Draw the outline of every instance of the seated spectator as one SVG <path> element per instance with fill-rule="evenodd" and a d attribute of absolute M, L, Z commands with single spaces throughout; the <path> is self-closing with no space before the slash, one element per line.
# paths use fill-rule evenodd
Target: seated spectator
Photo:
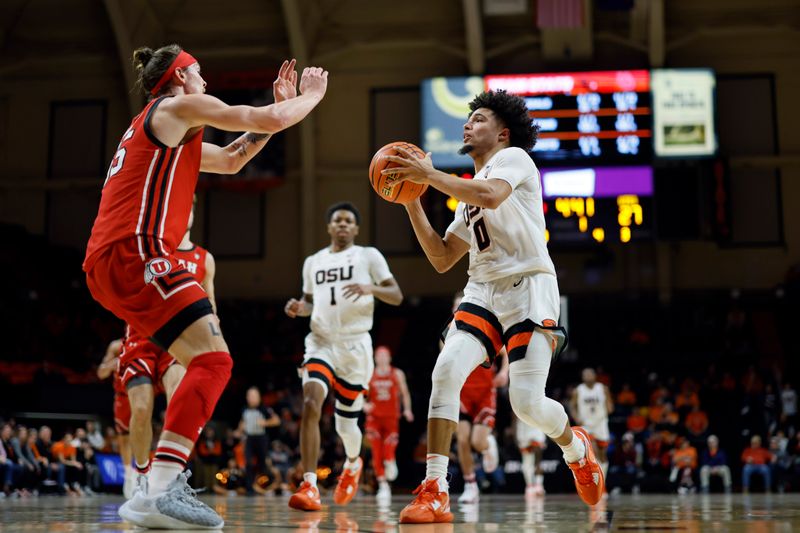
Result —
<path fill-rule="evenodd" d="M 232 458 L 228 462 L 227 467 L 220 472 L 220 476 L 215 479 L 219 480 L 213 486 L 214 493 L 221 495 L 227 495 L 232 493 L 236 495 L 246 495 L 246 475 L 243 469 L 237 463 L 236 459 Z"/>
<path fill-rule="evenodd" d="M 642 408 L 638 409 L 635 409 L 627 418 L 626 424 L 627 430 L 637 436 L 647 429 L 648 424 L 647 413 L 647 408 Z"/>
<path fill-rule="evenodd" d="M 4 443 L 5 439 L 0 438 L 0 479 L 2 482 L 2 493 L 3 497 L 18 493 L 15 483 L 19 475 L 20 469 L 14 458 L 13 451 L 10 445 L 10 436 L 9 439 L 9 444 Z M 1 430 L 4 435 L 7 427 L 10 434 L 10 425 L 5 424 Z"/>
<path fill-rule="evenodd" d="M 19 466 L 19 478 L 17 483 L 18 487 L 23 495 L 30 495 L 31 491 L 37 491 L 38 481 L 35 472 L 35 466 L 23 452 L 23 446 L 20 441 L 25 442 L 28 436 L 28 429 L 24 426 L 18 426 L 16 435 L 11 437 L 10 444 L 13 450 Z"/>
<path fill-rule="evenodd" d="M 663 431 L 668 431 L 672 433 L 677 433 L 679 425 L 680 419 L 679 415 L 673 409 L 672 404 L 668 403 L 665 403 L 660 413 L 659 419 L 655 421 L 656 425 L 656 429 Z"/>
<path fill-rule="evenodd" d="M 771 492 L 771 476 L 770 465 L 774 459 L 773 454 L 768 450 L 762 447 L 761 437 L 755 434 L 751 439 L 751 445 L 742 452 L 741 459 L 743 465 L 742 478 L 743 492 L 748 494 L 751 475 L 755 473 L 762 476 L 764 480 L 765 492 Z"/>
<path fill-rule="evenodd" d="M 105 432 L 105 437 L 103 446 L 101 450 L 104 453 L 115 454 L 119 454 L 119 445 L 118 441 L 117 434 L 114 427 L 108 426 Z"/>
<path fill-rule="evenodd" d="M 731 488 L 731 472 L 727 462 L 727 457 L 725 452 L 719 448 L 719 439 L 714 435 L 710 435 L 707 440 L 708 448 L 701 454 L 701 467 L 700 472 L 701 488 L 704 493 L 708 493 L 710 485 L 710 476 L 721 476 L 725 492 L 730 494 Z"/>
<path fill-rule="evenodd" d="M 688 439 L 683 439 L 678 449 L 673 451 L 672 458 L 672 470 L 670 476 L 670 482 L 674 483 L 680 475 L 679 487 L 678 490 L 679 494 L 684 494 L 695 491 L 695 486 L 693 477 L 694 473 L 697 468 L 697 450 L 691 444 Z"/>
<path fill-rule="evenodd" d="M 641 474 L 642 454 L 641 446 L 635 443 L 634 436 L 632 432 L 627 432 L 623 435 L 621 445 L 616 447 L 610 459 L 609 476 L 609 484 L 612 488 L 612 493 L 616 494 L 622 491 L 629 491 L 635 494 L 639 492 L 639 478 Z"/>
<path fill-rule="evenodd" d="M 88 441 L 93 448 L 97 451 L 102 450 L 105 444 L 105 440 L 100 430 L 100 425 L 96 422 L 92 420 L 88 420 L 86 423 L 86 436 Z"/>
<path fill-rule="evenodd" d="M 689 438 L 693 441 L 701 440 L 705 435 L 708 429 L 709 423 L 708 417 L 705 412 L 700 409 L 699 405 L 692 405 L 692 410 L 688 413 L 684 424 L 688 432 Z"/>
<path fill-rule="evenodd" d="M 29 474 L 31 481 L 32 491 L 35 496 L 39 492 L 38 488 L 43 480 L 43 471 L 37 457 L 34 453 L 35 445 L 37 434 L 36 430 L 32 428 L 30 430 L 21 428 L 18 434 L 18 438 L 20 446 L 20 456 L 25 458 L 25 465 L 29 470 Z"/>
<path fill-rule="evenodd" d="M 208 425 L 204 429 L 202 437 L 198 441 L 195 450 L 197 460 L 197 477 L 195 482 L 197 488 L 203 488 L 212 489 L 216 483 L 215 475 L 219 470 L 223 463 L 222 459 L 223 453 L 222 442 L 216 435 L 215 427 Z"/>
<path fill-rule="evenodd" d="M 787 449 L 790 440 L 785 437 L 782 431 L 778 431 L 770 440 L 770 451 L 773 455 L 774 459 L 771 467 L 777 491 L 780 493 L 784 492 L 792 476 L 792 470 L 794 459 Z"/>
<path fill-rule="evenodd" d="M 636 405 L 636 395 L 628 383 L 624 383 L 621 390 L 618 394 L 616 400 L 616 404 L 622 406 L 627 406 L 632 407 Z"/>
<path fill-rule="evenodd" d="M 63 439 L 53 444 L 51 449 L 53 456 L 63 467 L 66 473 L 66 490 L 77 495 L 82 495 L 84 492 L 81 486 L 81 480 L 85 478 L 84 465 L 77 460 L 77 449 L 72 445 L 73 439 L 73 433 L 66 432 Z"/>
<path fill-rule="evenodd" d="M 65 469 L 59 461 L 53 457 L 52 450 L 52 430 L 47 426 L 42 426 L 38 433 L 38 438 L 35 442 L 33 451 L 43 470 L 45 475 L 45 479 L 43 483 L 46 486 L 55 486 L 58 493 L 73 492 L 67 487 L 65 473 Z"/>
<path fill-rule="evenodd" d="M 684 414 L 690 412 L 694 406 L 699 408 L 700 404 L 698 396 L 694 389 L 694 384 L 687 382 L 683 384 L 680 394 L 675 399 L 675 408 L 678 413 Z"/>

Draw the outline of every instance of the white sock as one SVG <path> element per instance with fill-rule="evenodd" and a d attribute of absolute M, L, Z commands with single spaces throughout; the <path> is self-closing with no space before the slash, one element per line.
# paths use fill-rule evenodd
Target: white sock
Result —
<path fill-rule="evenodd" d="M 352 461 L 348 458 L 345 463 L 344 467 L 352 472 L 356 472 L 359 469 L 361 462 L 358 457 L 355 461 Z"/>
<path fill-rule="evenodd" d="M 185 469 L 182 465 L 168 461 L 155 461 L 150 470 L 148 491 L 151 496 L 165 491 L 168 485 L 177 478 L 177 476 Z"/>
<path fill-rule="evenodd" d="M 583 442 L 577 435 L 573 433 L 573 438 L 569 445 L 563 446 L 559 445 L 563 452 L 565 461 L 569 463 L 574 463 L 584 458 L 586 454 L 586 450 Z"/>
<path fill-rule="evenodd" d="M 607 476 L 608 469 L 609 463 L 610 462 L 606 461 L 600 463 L 604 478 L 608 477 Z"/>
<path fill-rule="evenodd" d="M 447 455 L 433 454 L 427 454 L 426 467 L 426 480 L 438 479 L 440 490 L 445 491 L 447 490 L 447 483 L 446 478 L 449 459 Z"/>
<path fill-rule="evenodd" d="M 535 458 L 533 453 L 529 452 L 522 452 L 522 470 L 526 485 L 531 485 L 534 476 L 535 468 Z"/>
<path fill-rule="evenodd" d="M 535 482 L 535 484 L 538 485 L 542 485 L 543 483 L 543 475 L 539 474 L 538 474 L 534 476 Z"/>
<path fill-rule="evenodd" d="M 133 476 L 134 470 L 132 466 L 130 465 L 125 465 L 124 468 L 124 474 L 125 478 L 129 478 Z"/>
<path fill-rule="evenodd" d="M 303 477 L 306 482 L 310 483 L 313 487 L 317 487 L 317 474 L 308 472 L 304 473 Z"/>

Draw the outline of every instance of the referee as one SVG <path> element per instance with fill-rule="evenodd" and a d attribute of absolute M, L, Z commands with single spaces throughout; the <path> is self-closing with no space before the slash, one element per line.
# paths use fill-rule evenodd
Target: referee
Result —
<path fill-rule="evenodd" d="M 280 419 L 272 410 L 263 406 L 259 389 L 254 386 L 248 389 L 246 396 L 247 406 L 243 411 L 239 429 L 245 434 L 246 488 L 248 494 L 254 494 L 254 484 L 257 472 L 264 472 L 268 451 L 268 439 L 265 428 L 280 426 Z"/>

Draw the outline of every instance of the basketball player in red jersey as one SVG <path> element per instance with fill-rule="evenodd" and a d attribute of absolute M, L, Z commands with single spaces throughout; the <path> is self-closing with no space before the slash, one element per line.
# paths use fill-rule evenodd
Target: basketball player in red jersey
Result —
<path fill-rule="evenodd" d="M 138 474 L 136 486 L 147 494 L 148 476 L 151 466 L 150 453 L 152 442 L 152 418 L 155 396 L 164 391 L 169 404 L 185 373 L 185 369 L 166 351 L 128 327 L 120 360 L 121 381 L 126 390 L 130 405 L 130 440 L 134 458 L 134 468 Z M 191 241 L 190 234 L 194 218 L 194 208 L 192 208 L 187 229 L 181 242 L 173 254 L 177 261 L 201 286 L 207 294 L 212 307 L 216 312 L 213 280 L 215 269 L 213 255 Z"/>
<path fill-rule="evenodd" d="M 206 85 L 196 59 L 175 44 L 155 50 L 140 48 L 133 53 L 140 87 L 152 98 L 143 111 L 132 120 L 110 165 L 84 263 L 88 287 L 96 300 L 130 325 L 137 334 L 148 337 L 174 356 L 187 370 L 170 403 L 149 479 L 149 494 L 139 491 L 119 509 L 122 518 L 141 527 L 182 528 L 221 528 L 224 522 L 216 512 L 198 500 L 186 482 L 185 466 L 195 442 L 230 377 L 232 360 L 207 294 L 173 254 L 186 229 L 199 172 L 236 174 L 264 145 L 270 135 L 298 123 L 323 99 L 327 86 L 327 72 L 313 67 L 304 69 L 297 94 L 294 61 L 284 63 L 273 86 L 277 103 L 263 107 L 228 106 L 217 98 L 204 94 Z M 229 131 L 248 131 L 224 148 L 202 141 L 202 131 L 206 125 Z"/>
<path fill-rule="evenodd" d="M 127 394 L 125 388 L 120 379 L 119 370 L 119 359 L 123 346 L 123 339 L 116 339 L 109 344 L 104 357 L 97 369 L 97 377 L 103 381 L 113 374 L 114 402 L 113 411 L 118 444 L 124 469 L 123 495 L 127 498 L 131 498 L 134 488 L 134 473 L 132 465 L 132 453 L 129 436 L 129 426 L 131 411 Z"/>
<path fill-rule="evenodd" d="M 402 415 L 410 423 L 414 419 L 411 407 L 411 399 L 404 372 L 397 368 L 391 366 L 391 351 L 385 346 L 380 346 L 375 349 L 375 368 L 369 384 L 368 402 L 363 406 L 366 414 L 366 433 L 371 445 L 373 466 L 379 486 L 376 496 L 380 501 L 391 500 L 391 491 L 388 481 L 394 481 L 398 474 L 395 456 L 399 435 L 400 405 L 402 400 Z"/>

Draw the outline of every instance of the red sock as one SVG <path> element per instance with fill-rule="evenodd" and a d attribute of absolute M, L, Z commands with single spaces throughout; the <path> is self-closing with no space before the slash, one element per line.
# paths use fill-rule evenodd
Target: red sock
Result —
<path fill-rule="evenodd" d="M 398 433 L 393 433 L 384 441 L 383 446 L 383 454 L 384 460 L 389 461 L 395 461 L 395 453 L 398 443 Z"/>
<path fill-rule="evenodd" d="M 228 352 L 210 352 L 194 357 L 188 367 L 184 376 L 176 390 L 167 409 L 164 430 L 178 434 L 194 442 L 198 437 L 204 426 L 211 417 L 217 402 L 230 378 L 233 362 Z"/>
<path fill-rule="evenodd" d="M 370 442 L 372 453 L 372 462 L 376 478 L 384 478 L 385 476 L 383 449 L 383 443 L 379 435 L 376 439 L 371 436 Z"/>

